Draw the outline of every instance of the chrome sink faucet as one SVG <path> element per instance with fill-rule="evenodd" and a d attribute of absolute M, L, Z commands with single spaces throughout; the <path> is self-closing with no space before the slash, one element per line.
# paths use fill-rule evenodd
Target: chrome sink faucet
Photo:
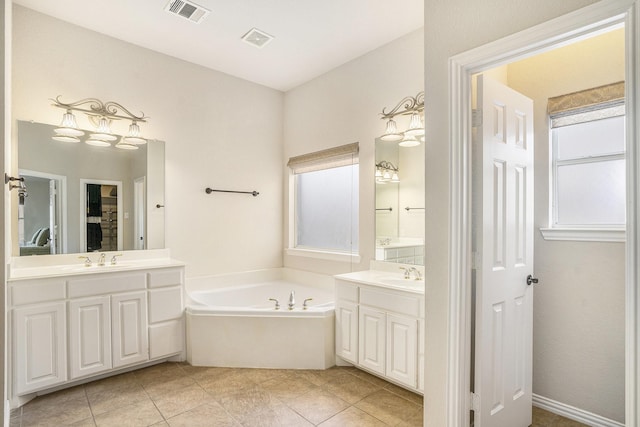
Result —
<path fill-rule="evenodd" d="M 420 280 L 422 279 L 420 271 L 414 267 L 400 267 L 401 271 L 402 269 L 404 273 L 404 279 L 410 279 L 411 277 L 412 272 L 415 276 L 415 280 Z"/>
<path fill-rule="evenodd" d="M 412 267 L 408 269 L 409 273 L 413 272 L 415 276 L 415 280 L 420 280 L 422 279 L 420 271 L 414 267 Z"/>
<path fill-rule="evenodd" d="M 92 262 L 91 259 L 87 256 L 80 256 L 77 258 L 85 260 L 84 261 L 84 266 L 86 267 L 90 267 L 92 266 Z"/>
<path fill-rule="evenodd" d="M 295 306 L 295 292 L 293 291 L 292 290 L 289 299 L 288 308 L 289 310 L 293 310 Z"/>

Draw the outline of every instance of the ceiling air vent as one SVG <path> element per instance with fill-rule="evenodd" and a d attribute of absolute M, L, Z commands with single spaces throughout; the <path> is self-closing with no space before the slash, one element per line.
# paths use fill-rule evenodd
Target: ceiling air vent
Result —
<path fill-rule="evenodd" d="M 192 22 L 196 23 L 200 23 L 211 11 L 207 9 L 194 3 L 182 0 L 170 0 L 166 6 L 165 11 L 182 17 Z"/>
<path fill-rule="evenodd" d="M 255 28 L 250 29 L 243 37 L 242 35 L 242 40 L 251 45 L 258 48 L 262 48 L 271 41 L 274 37 L 262 31 Z"/>

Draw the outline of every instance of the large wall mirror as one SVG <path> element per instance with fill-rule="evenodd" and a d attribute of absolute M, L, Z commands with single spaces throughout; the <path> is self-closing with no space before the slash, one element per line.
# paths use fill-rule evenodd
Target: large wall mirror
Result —
<path fill-rule="evenodd" d="M 424 143 L 410 147 L 402 147 L 395 142 L 377 139 L 375 144 L 376 180 L 376 260 L 408 264 L 424 265 L 425 208 L 424 199 L 424 168 L 425 156 Z"/>
<path fill-rule="evenodd" d="M 134 150 L 123 150 L 112 147 L 97 147 L 81 143 L 72 143 L 52 140 L 54 126 L 18 120 L 18 164 L 20 176 L 24 178 L 28 195 L 18 208 L 18 219 L 13 222 L 14 256 L 164 248 L 164 229 L 165 169 L 164 142 L 152 140 Z"/>

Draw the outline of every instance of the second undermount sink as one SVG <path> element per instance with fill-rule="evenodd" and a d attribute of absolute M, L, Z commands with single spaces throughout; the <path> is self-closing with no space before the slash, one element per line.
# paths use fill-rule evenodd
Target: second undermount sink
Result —
<path fill-rule="evenodd" d="M 382 277 L 378 280 L 382 283 L 392 286 L 405 287 L 413 288 L 424 287 L 424 280 L 407 279 L 396 277 L 388 276 L 390 277 Z"/>

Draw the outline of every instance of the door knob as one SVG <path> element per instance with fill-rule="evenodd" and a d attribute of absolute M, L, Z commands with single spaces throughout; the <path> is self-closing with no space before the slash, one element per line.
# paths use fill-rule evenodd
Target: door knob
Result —
<path fill-rule="evenodd" d="M 526 281 L 527 285 L 536 284 L 538 283 L 538 279 L 534 277 L 530 274 L 529 274 L 526 279 Z"/>

